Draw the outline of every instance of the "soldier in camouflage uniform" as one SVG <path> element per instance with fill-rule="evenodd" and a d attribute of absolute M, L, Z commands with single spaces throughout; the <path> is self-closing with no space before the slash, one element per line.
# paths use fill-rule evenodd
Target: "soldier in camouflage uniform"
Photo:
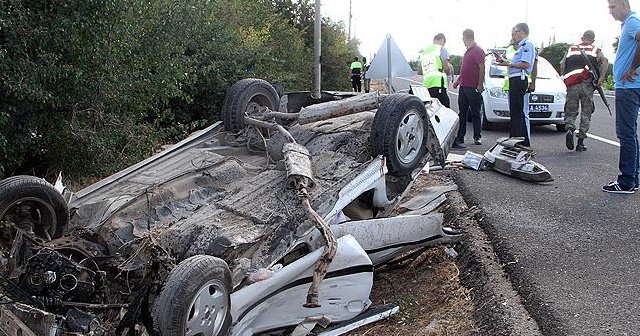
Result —
<path fill-rule="evenodd" d="M 573 134 L 576 128 L 575 123 L 577 118 L 580 104 L 582 108 L 579 127 L 579 130 L 576 136 L 578 140 L 574 150 L 579 151 L 585 151 L 584 140 L 588 131 L 590 126 L 591 116 L 595 109 L 593 98 L 593 93 L 595 89 L 588 67 L 587 63 L 581 51 L 585 53 L 590 62 L 594 67 L 599 76 L 597 84 L 599 87 L 603 84 L 606 72 L 608 68 L 608 61 L 599 48 L 593 45 L 595 35 L 593 31 L 587 30 L 582 37 L 582 42 L 571 46 L 563 58 L 560 63 L 561 70 L 567 89 L 567 95 L 564 109 L 565 115 L 564 119 L 566 124 L 567 131 L 565 144 L 569 150 L 573 150 L 574 146 L 574 138 Z"/>

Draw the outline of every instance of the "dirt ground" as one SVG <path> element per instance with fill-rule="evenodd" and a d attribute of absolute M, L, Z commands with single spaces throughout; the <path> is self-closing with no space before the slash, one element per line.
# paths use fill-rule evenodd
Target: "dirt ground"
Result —
<path fill-rule="evenodd" d="M 468 207 L 459 191 L 447 192 L 447 200 L 438 210 L 445 214 L 445 225 L 462 230 L 466 233 L 462 241 L 449 246 L 459 254 L 455 259 L 445 253 L 446 246 L 434 247 L 403 263 L 386 265 L 375 270 L 372 299 L 374 306 L 390 303 L 398 305 L 400 309 L 398 313 L 385 320 L 361 327 L 347 334 L 353 336 L 382 336 L 405 335 L 431 336 L 504 335 L 540 335 L 537 325 L 529 316 L 511 285 L 479 223 L 482 219 L 482 212 L 476 207 Z M 414 193 L 431 186 L 455 183 L 455 170 L 445 170 L 420 176 L 412 189 Z"/>
<path fill-rule="evenodd" d="M 374 306 L 392 303 L 400 307 L 399 312 L 386 320 L 361 327 L 348 335 L 373 336 L 412 335 L 429 336 L 454 335 L 464 336 L 476 334 L 479 329 L 474 318 L 475 305 L 472 291 L 461 284 L 461 270 L 456 260 L 445 253 L 445 246 L 439 246 L 430 249 L 402 263 L 385 265 L 375 270 L 374 283 L 371 300 Z M 430 186 L 454 183 L 446 177 L 430 174 L 421 176 L 416 182 L 408 199 L 417 192 Z M 438 210 L 445 213 L 445 225 L 454 227 L 459 219 L 449 215 L 452 202 L 447 201 Z M 455 244 L 452 248 L 456 250 Z"/>

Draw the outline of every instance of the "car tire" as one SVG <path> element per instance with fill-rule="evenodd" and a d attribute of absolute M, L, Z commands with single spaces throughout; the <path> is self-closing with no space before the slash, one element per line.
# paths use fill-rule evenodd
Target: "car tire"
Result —
<path fill-rule="evenodd" d="M 230 329 L 232 321 L 230 295 L 232 289 L 231 276 L 227 263 L 223 260 L 212 256 L 204 255 L 196 255 L 182 261 L 169 274 L 159 295 L 154 302 L 152 313 L 154 328 L 159 335 L 183 336 L 189 334 L 219 336 L 227 335 Z"/>
<path fill-rule="evenodd" d="M 243 79 L 233 84 L 229 89 L 226 94 L 222 109 L 223 121 L 226 131 L 239 132 L 245 127 L 244 120 L 244 116 L 259 116 L 260 112 L 260 107 L 266 107 L 273 111 L 278 111 L 280 98 L 275 88 L 269 82 L 259 79 L 248 78 L 250 79 Z"/>
<path fill-rule="evenodd" d="M 495 128 L 495 124 L 489 121 L 488 121 L 485 110 L 484 104 L 485 103 L 481 104 L 482 124 L 482 129 L 485 130 L 492 130 Z"/>
<path fill-rule="evenodd" d="M 556 124 L 556 128 L 558 132 L 565 132 L 566 130 L 566 124 Z"/>
<path fill-rule="evenodd" d="M 408 175 L 419 166 L 426 152 L 426 147 L 428 124 L 428 115 L 425 105 L 418 97 L 405 93 L 391 94 L 381 103 L 374 117 L 371 134 L 371 147 L 373 156 L 382 155 L 387 158 L 387 163 L 390 173 L 400 176 Z"/>
<path fill-rule="evenodd" d="M 20 216 L 24 217 L 28 215 L 33 222 L 33 231 L 35 235 L 47 241 L 61 236 L 68 225 L 69 221 L 69 211 L 68 206 L 62 195 L 49 183 L 43 179 L 33 176 L 20 175 L 8 178 L 0 181 L 0 222 L 10 221 L 17 221 Z M 24 211 L 19 214 L 18 211 Z"/>

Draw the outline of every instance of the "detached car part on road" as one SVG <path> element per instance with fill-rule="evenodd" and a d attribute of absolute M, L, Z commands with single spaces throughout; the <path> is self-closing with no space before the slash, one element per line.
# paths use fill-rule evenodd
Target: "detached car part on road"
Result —
<path fill-rule="evenodd" d="M 223 123 L 216 123 L 164 151 L 76 193 L 61 190 L 34 176 L 16 176 L 0 181 L 0 246 L 2 250 L 0 269 L 4 304 L 0 306 L 0 330 L 10 335 L 120 334 L 179 335 L 236 335 L 275 334 L 320 316 L 333 323 L 352 319 L 368 309 L 374 266 L 392 259 L 411 249 L 456 241 L 461 233 L 442 226 L 444 216 L 439 213 L 398 217 L 395 209 L 424 167 L 431 159 L 442 166 L 457 130 L 458 115 L 435 100 L 424 102 L 411 94 L 395 94 L 382 98 L 375 94 L 327 93 L 314 101 L 306 91 L 281 95 L 266 81 L 246 78 L 230 87 L 223 107 Z"/>
<path fill-rule="evenodd" d="M 512 176 L 519 179 L 530 182 L 551 182 L 553 179 L 550 173 L 543 165 L 533 161 L 534 151 L 517 146 L 521 142 L 525 139 L 521 137 L 504 137 L 498 139 L 495 144 L 490 150 L 486 151 L 483 157 L 486 161 L 488 166 L 501 173 Z"/>

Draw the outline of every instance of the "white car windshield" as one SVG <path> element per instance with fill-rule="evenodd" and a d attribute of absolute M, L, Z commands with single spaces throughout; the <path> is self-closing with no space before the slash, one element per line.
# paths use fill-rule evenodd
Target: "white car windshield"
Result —
<path fill-rule="evenodd" d="M 538 68 L 537 79 L 547 79 L 558 78 L 559 76 L 555 69 L 551 65 L 546 59 L 539 58 L 538 64 Z M 489 74 L 491 78 L 504 78 L 506 74 L 507 68 L 506 66 L 497 65 L 493 61 L 490 63 Z"/>

